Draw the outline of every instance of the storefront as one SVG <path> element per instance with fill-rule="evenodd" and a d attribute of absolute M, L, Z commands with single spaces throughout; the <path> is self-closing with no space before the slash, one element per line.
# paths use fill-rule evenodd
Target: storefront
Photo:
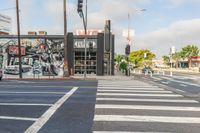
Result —
<path fill-rule="evenodd" d="M 73 35 L 73 33 L 68 33 L 67 40 L 67 55 L 69 72 L 72 74 L 84 74 L 85 68 L 87 73 L 87 74 L 106 75 L 114 75 L 114 35 L 112 35 L 112 38 L 109 44 L 105 42 L 104 33 L 99 33 L 95 35 Z M 22 64 L 22 68 L 25 70 L 22 75 L 34 75 L 36 74 L 42 76 L 52 75 L 57 76 L 62 76 L 63 74 L 64 50 L 63 35 L 21 35 Z M 11 70 L 15 68 L 15 75 L 19 73 L 18 66 L 18 51 L 17 36 L 9 35 L 0 36 L 0 45 L 3 50 L 3 66 L 4 70 L 10 74 Z M 85 38 L 87 38 L 86 45 L 86 57 L 85 56 Z M 110 49 L 106 51 L 106 45 L 110 45 Z M 85 67 L 84 62 L 86 58 L 86 67 Z"/>

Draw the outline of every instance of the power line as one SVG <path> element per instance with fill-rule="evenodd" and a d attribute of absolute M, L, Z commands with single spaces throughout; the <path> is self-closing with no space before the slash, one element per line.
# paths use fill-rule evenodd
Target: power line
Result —
<path fill-rule="evenodd" d="M 17 8 L 15 7 L 12 7 L 8 8 L 0 9 L 0 11 L 5 11 L 10 10 L 14 9 L 13 10 Z"/>

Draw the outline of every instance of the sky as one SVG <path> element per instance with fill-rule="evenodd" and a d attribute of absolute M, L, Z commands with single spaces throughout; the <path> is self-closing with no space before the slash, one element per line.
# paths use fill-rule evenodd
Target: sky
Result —
<path fill-rule="evenodd" d="M 130 29 L 134 30 L 135 34 L 131 38 L 131 51 L 142 49 L 148 49 L 155 53 L 158 59 L 164 55 L 168 55 L 171 46 L 175 46 L 178 52 L 183 47 L 189 44 L 197 45 L 200 49 L 200 0 L 88 0 L 88 29 L 104 29 L 105 20 L 111 20 L 111 26 L 113 34 L 115 34 L 115 52 L 119 54 L 124 54 L 124 50 L 127 43 L 126 39 L 123 35 L 123 30 L 127 29 L 129 22 L 130 24 Z M 28 31 L 47 31 L 49 35 L 52 34 L 63 34 L 63 0 L 19 0 L 20 12 L 20 19 L 21 33 L 26 35 Z M 75 33 L 76 29 L 83 29 L 83 23 L 77 12 L 77 0 L 67 0 L 67 31 Z M 15 0 L 0 0 L 0 14 L 9 15 L 12 19 L 12 30 L 13 34 L 16 34 L 16 21 Z M 146 9 L 146 11 L 139 11 L 142 9 Z M 130 14 L 130 18 L 128 21 L 128 14 Z"/>

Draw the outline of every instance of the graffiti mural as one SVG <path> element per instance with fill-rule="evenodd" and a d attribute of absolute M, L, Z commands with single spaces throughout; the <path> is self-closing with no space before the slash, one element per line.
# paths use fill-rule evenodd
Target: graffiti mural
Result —
<path fill-rule="evenodd" d="M 22 71 L 24 75 L 34 75 L 49 76 L 53 76 L 62 75 L 63 73 L 63 63 L 64 55 L 63 50 L 64 52 L 64 47 L 63 40 L 59 39 L 55 40 L 47 39 L 22 39 L 21 41 L 21 45 L 22 65 Z M 18 58 L 19 54 L 17 39 L 0 39 L 0 47 L 1 51 L 2 61 L 0 62 L 5 74 L 12 75 L 18 75 L 19 73 L 19 62 Z"/>

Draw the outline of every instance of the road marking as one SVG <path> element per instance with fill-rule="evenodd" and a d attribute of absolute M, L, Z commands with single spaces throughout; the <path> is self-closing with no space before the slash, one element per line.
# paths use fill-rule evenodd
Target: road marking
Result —
<path fill-rule="evenodd" d="M 72 87 L 74 88 L 67 93 L 61 98 L 52 106 L 35 122 L 24 132 L 26 133 L 37 133 L 50 118 L 57 110 L 59 108 L 60 108 L 65 101 L 79 88 L 77 87 Z"/>
<path fill-rule="evenodd" d="M 31 86 L 23 85 L 16 85 L 18 86 L 14 85 L 0 85 L 1 86 L 8 87 L 19 88 L 23 87 L 30 88 L 30 87 L 35 88 L 57 88 L 55 89 L 62 88 L 70 89 L 74 86 L 44 86 L 30 85 Z"/>
<path fill-rule="evenodd" d="M 156 88 L 151 88 L 139 87 L 135 88 L 137 87 L 96 87 L 99 89 L 124 89 L 137 90 L 165 90 L 161 88 L 157 88 L 155 87 Z"/>
<path fill-rule="evenodd" d="M 157 81 L 163 80 L 162 79 L 154 77 L 150 77 L 153 79 Z"/>
<path fill-rule="evenodd" d="M 33 118 L 21 117 L 14 117 L 4 116 L 0 116 L 0 119 L 15 120 L 19 120 L 28 121 L 37 121 L 38 119 L 37 118 Z"/>
<path fill-rule="evenodd" d="M 187 87 L 189 85 L 181 84 L 180 85 L 180 86 Z"/>
<path fill-rule="evenodd" d="M 137 132 L 131 131 L 131 132 L 117 131 L 93 131 L 93 133 L 172 133 L 170 132 Z"/>
<path fill-rule="evenodd" d="M 188 82 L 176 80 L 171 78 L 165 77 L 163 77 L 163 78 L 171 81 L 180 83 L 189 85 L 193 86 L 200 87 L 200 85 L 198 84 Z"/>
<path fill-rule="evenodd" d="M 66 94 L 66 92 L 25 92 L 21 91 L 20 93 L 20 91 L 16 92 L 15 90 L 15 92 L 9 91 L 0 91 L 0 94 L 4 93 L 11 94 Z"/>
<path fill-rule="evenodd" d="M 97 96 L 141 96 L 152 97 L 150 96 L 159 97 L 184 97 L 182 95 L 176 94 L 137 94 L 123 93 L 97 93 Z"/>
<path fill-rule="evenodd" d="M 178 89 L 176 89 L 177 91 L 185 93 L 185 91 Z"/>
<path fill-rule="evenodd" d="M 200 107 L 192 107 L 176 106 L 156 106 L 140 105 L 120 105 L 104 104 L 106 105 L 102 104 L 96 104 L 95 107 L 97 109 L 131 109 L 146 110 L 157 110 L 172 111 L 193 111 L 197 112 L 195 111 L 200 111 Z"/>
<path fill-rule="evenodd" d="M 174 103 L 200 103 L 198 101 L 192 100 L 180 100 L 166 99 L 139 99 L 125 98 L 96 98 L 97 101 L 120 101 L 135 102 L 159 102 Z"/>
<path fill-rule="evenodd" d="M 131 122 L 156 122 L 173 123 L 188 123 L 199 124 L 200 122 L 200 118 L 194 117 L 171 117 L 163 116 L 165 117 L 159 116 L 145 116 L 129 115 L 95 115 L 94 120 L 95 121 L 113 121 L 117 122 L 115 121 Z"/>
<path fill-rule="evenodd" d="M 162 81 L 163 84 L 169 84 L 169 82 L 166 82 Z"/>
<path fill-rule="evenodd" d="M 129 85 L 118 84 L 114 83 L 116 84 L 106 85 L 98 85 L 98 87 L 126 87 L 131 88 L 129 87 L 134 88 L 138 88 L 136 87 L 145 88 L 158 88 L 155 86 L 143 86 Z"/>
<path fill-rule="evenodd" d="M 174 93 L 171 91 L 156 91 L 158 90 L 154 91 L 140 90 L 126 90 L 120 89 L 122 90 L 118 89 L 120 90 L 112 90 L 114 89 L 110 90 L 106 89 L 102 90 L 104 89 L 99 89 L 98 92 L 126 92 L 130 93 L 137 92 L 135 93 L 139 92 L 144 93 L 150 93 L 148 92 L 153 93 L 168 93 L 166 94 L 170 93 Z"/>
<path fill-rule="evenodd" d="M 29 103 L 0 103 L 0 106 L 51 106 L 54 104 L 43 104 Z"/>

